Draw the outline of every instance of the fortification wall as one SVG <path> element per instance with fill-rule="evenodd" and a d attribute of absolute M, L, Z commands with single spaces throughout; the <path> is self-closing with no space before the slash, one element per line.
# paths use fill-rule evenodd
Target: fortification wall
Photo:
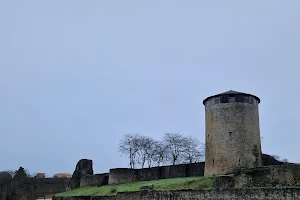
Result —
<path fill-rule="evenodd" d="M 173 200 L 177 199 L 186 200 L 194 200 L 196 199 L 201 200 L 205 200 L 209 199 L 212 200 L 229 199 L 258 200 L 292 200 L 300 198 L 300 188 L 261 188 L 257 189 L 236 189 L 214 190 L 195 190 L 173 191 L 166 192 L 150 191 L 146 191 L 127 193 L 118 193 L 116 200 L 129 200 L 127 199 L 134 200 Z"/>
<path fill-rule="evenodd" d="M 170 178 L 184 177 L 197 176 L 203 176 L 204 174 L 204 168 L 205 162 L 200 163 L 186 164 L 167 166 L 149 168 L 141 169 L 125 169 L 123 168 L 111 169 L 109 173 L 109 184 L 117 184 L 133 182 L 142 181 L 154 180 Z"/>
<path fill-rule="evenodd" d="M 291 164 L 287 165 L 275 166 L 262 167 L 251 169 L 242 169 L 236 172 L 235 174 L 235 178 L 234 183 L 235 183 L 235 187 L 246 187 L 244 186 L 253 187 L 260 187 L 262 186 L 267 187 L 284 186 L 299 185 L 300 183 L 300 165 L 298 164 Z"/>
<path fill-rule="evenodd" d="M 72 197 L 53 197 L 52 200 L 89 200 L 92 198 L 89 196 L 76 196 Z"/>
<path fill-rule="evenodd" d="M 42 197 L 46 195 L 54 195 L 54 194 L 63 192 L 67 191 L 69 187 L 69 183 L 70 179 L 66 178 L 44 178 L 46 179 L 38 178 L 25 178 L 27 179 L 20 180 L 16 180 L 12 179 L 4 184 L 1 184 L 0 195 L 0 199 L 32 199 L 38 197 Z"/>
<path fill-rule="evenodd" d="M 257 187 L 291 187 L 296 185 L 299 186 L 300 184 L 300 164 L 290 164 L 288 165 L 274 166 L 262 167 L 250 169 L 241 169 L 236 171 L 234 175 L 226 176 L 220 176 L 215 178 L 214 184 L 214 188 L 234 188 Z"/>
<path fill-rule="evenodd" d="M 264 200 L 273 199 L 300 199 L 300 187 L 295 187 L 295 185 L 300 185 L 300 164 L 288 164 L 290 165 L 271 166 L 248 169 L 239 169 L 235 174 L 224 176 L 216 177 L 213 187 L 216 189 L 208 190 L 191 190 L 169 191 L 156 191 L 142 190 L 138 192 L 119 193 L 114 197 L 73 197 L 68 199 L 61 197 L 55 197 L 54 200 L 86 200 L 90 198 L 92 200 L 129 200 L 127 199 L 136 200 L 170 200 L 181 199 L 185 200 L 206 199 L 216 200 L 225 199 Z M 147 172 L 151 173 L 151 167 Z M 192 166 L 196 168 L 196 165 Z M 131 170 L 132 172 L 137 170 Z M 204 163 L 197 163 L 200 164 Z"/>
<path fill-rule="evenodd" d="M 273 156 L 266 154 L 262 154 L 262 166 L 267 166 L 276 165 L 280 165 L 295 164 L 293 163 L 283 162 L 275 159 Z"/>
<path fill-rule="evenodd" d="M 194 199 L 203 200 L 208 200 L 234 199 L 253 200 L 294 200 L 300 198 L 300 188 L 254 188 L 252 189 L 231 189 L 209 190 L 193 190 L 171 191 L 143 191 L 139 192 L 119 193 L 114 197 L 54 197 L 53 200 L 178 200 L 196 200 Z"/>
<path fill-rule="evenodd" d="M 52 194 L 54 194 L 66 191 L 69 189 L 69 183 L 70 179 L 68 178 L 54 178 L 38 179 L 32 178 L 30 181 L 30 183 L 35 191 L 35 194 L 38 196 L 42 196 Z"/>
<path fill-rule="evenodd" d="M 80 196 L 76 197 L 54 197 L 51 199 L 56 200 L 116 200 L 116 197 L 114 196 L 96 196 L 92 197 L 88 196 Z"/>
<path fill-rule="evenodd" d="M 91 175 L 85 174 L 81 176 L 80 183 L 80 187 L 91 186 L 100 186 L 107 185 L 108 183 L 109 174 L 107 173 L 103 173 L 105 174 L 99 174 Z"/>

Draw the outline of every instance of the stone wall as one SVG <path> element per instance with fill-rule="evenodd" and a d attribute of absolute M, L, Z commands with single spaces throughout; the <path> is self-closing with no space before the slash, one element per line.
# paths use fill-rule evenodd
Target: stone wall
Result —
<path fill-rule="evenodd" d="M 73 173 L 71 180 L 71 188 L 74 189 L 80 187 L 81 187 L 81 181 L 82 177 L 88 176 L 92 176 L 94 174 L 93 169 L 93 164 L 92 160 L 86 159 L 82 159 L 80 160 L 79 160 Z"/>
<path fill-rule="evenodd" d="M 216 177 L 214 184 L 214 188 L 234 188 L 257 187 L 286 187 L 286 186 L 290 187 L 295 185 L 300 186 L 300 164 L 290 164 L 288 165 L 274 166 L 262 167 L 250 169 L 241 169 L 237 171 L 233 175 L 223 176 Z"/>
<path fill-rule="evenodd" d="M 272 156 L 267 154 L 262 154 L 262 166 L 268 166 L 275 165 L 279 165 L 294 164 L 292 163 L 284 162 L 277 160 Z"/>
<path fill-rule="evenodd" d="M 114 197 L 54 197 L 53 200 L 196 200 L 214 200 L 229 199 L 233 199 L 240 200 L 238 199 L 249 200 L 291 200 L 300 199 L 300 188 L 253 188 L 251 189 L 227 189 L 205 190 L 193 190 L 171 191 L 146 191 L 123 193 L 119 193 Z"/>
<path fill-rule="evenodd" d="M 178 200 L 196 200 L 194 199 L 203 200 L 208 200 L 206 199 L 214 200 L 227 199 L 260 200 L 284 200 L 282 199 L 291 200 L 300 199 L 300 188 L 259 188 L 257 189 L 236 189 L 214 190 L 190 190 L 161 192 L 157 191 L 146 191 L 126 193 L 118 193 L 116 200 Z"/>
<path fill-rule="evenodd" d="M 77 197 L 53 197 L 53 200 L 116 200 L 116 197 L 114 196 L 99 196 L 91 197 L 87 196 L 89 197 L 85 196 L 79 196 Z"/>
<path fill-rule="evenodd" d="M 25 178 L 27 179 L 20 180 L 16 180 L 12 179 L 4 184 L 1 185 L 0 194 L 0 200 L 5 199 L 33 199 L 38 197 L 42 197 L 46 195 L 53 195 L 57 193 L 65 192 L 69 189 L 69 185 L 70 179 L 64 178 L 44 178 L 46 179 L 38 178 Z"/>
<path fill-rule="evenodd" d="M 251 169 L 242 169 L 236 172 L 234 178 L 235 176 L 235 187 L 262 187 L 260 186 L 266 187 L 285 186 L 300 185 L 300 165 L 298 164 L 291 164 L 287 165 L 275 166 L 262 167 Z"/>
<path fill-rule="evenodd" d="M 204 162 L 200 163 L 186 164 L 167 166 L 158 167 L 139 169 L 127 169 L 123 168 L 111 169 L 109 175 L 109 184 L 117 184 L 134 182 L 141 181 L 155 180 L 162 179 L 171 178 L 184 177 L 199 176 L 203 176 L 204 174 Z"/>
<path fill-rule="evenodd" d="M 69 183 L 70 179 L 66 178 L 52 178 L 40 179 L 36 179 L 32 178 L 30 182 L 30 183 L 35 190 L 36 197 L 37 196 L 41 196 L 48 195 L 64 192 L 68 190 L 69 188 Z"/>
<path fill-rule="evenodd" d="M 89 196 L 76 196 L 72 197 L 53 197 L 52 200 L 89 200 L 92 198 Z"/>
<path fill-rule="evenodd" d="M 103 173 L 105 174 L 99 174 L 91 175 L 85 174 L 81 176 L 80 183 L 80 187 L 91 186 L 100 186 L 107 185 L 108 183 L 109 174 L 107 173 Z"/>
<path fill-rule="evenodd" d="M 123 168 L 111 169 L 109 173 L 90 175 L 85 173 L 81 174 L 80 181 L 80 187 L 89 186 L 100 186 L 108 184 L 106 183 L 113 184 L 117 184 L 131 182 L 153 180 L 171 178 L 183 177 L 200 176 L 204 176 L 204 168 L 205 164 L 203 161 L 202 163 L 184 164 L 172 166 L 166 166 L 149 168 L 139 169 L 133 169 Z M 264 166 L 275 165 L 286 165 L 287 163 L 282 162 L 278 161 L 271 156 L 266 154 L 262 154 L 262 162 Z"/>

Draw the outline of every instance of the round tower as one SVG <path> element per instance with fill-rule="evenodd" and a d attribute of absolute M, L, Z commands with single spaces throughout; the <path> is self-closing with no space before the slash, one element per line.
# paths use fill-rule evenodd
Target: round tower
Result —
<path fill-rule="evenodd" d="M 260 99 L 253 95 L 230 90 L 230 91 L 212 96 L 207 98 L 203 101 L 205 108 L 206 134 L 206 151 L 205 172 L 205 176 L 210 176 L 216 174 L 223 174 L 230 173 L 239 168 L 249 168 L 261 166 L 261 147 L 259 121 L 258 103 L 260 103 Z"/>

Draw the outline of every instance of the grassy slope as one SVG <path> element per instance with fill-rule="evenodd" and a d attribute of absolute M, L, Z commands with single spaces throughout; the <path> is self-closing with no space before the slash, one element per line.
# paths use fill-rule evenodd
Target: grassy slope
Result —
<path fill-rule="evenodd" d="M 132 183 L 116 185 L 110 185 L 99 187 L 84 187 L 55 195 L 58 196 L 110 196 L 115 195 L 119 192 L 139 191 L 142 186 L 147 186 L 153 184 L 155 190 L 170 190 L 193 189 L 197 189 L 212 188 L 213 182 L 214 177 L 189 177 L 185 178 L 179 178 L 165 179 L 149 181 L 136 182 Z"/>

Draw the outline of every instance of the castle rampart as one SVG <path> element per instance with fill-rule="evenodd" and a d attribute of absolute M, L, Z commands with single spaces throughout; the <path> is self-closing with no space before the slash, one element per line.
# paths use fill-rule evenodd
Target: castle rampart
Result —
<path fill-rule="evenodd" d="M 53 200 L 130 200 L 172 200 L 176 199 L 187 200 L 209 200 L 232 199 L 255 200 L 291 200 L 300 199 L 300 188 L 246 188 L 244 189 L 225 189 L 203 190 L 192 190 L 170 191 L 142 191 L 136 192 L 118 193 L 117 196 L 107 197 L 96 196 L 92 197 L 54 197 Z"/>
<path fill-rule="evenodd" d="M 173 178 L 184 177 L 199 176 L 203 176 L 204 174 L 204 162 L 199 163 L 185 164 L 167 166 L 155 167 L 151 168 L 137 169 L 131 169 L 123 168 L 111 169 L 109 175 L 109 184 L 117 184 L 134 182 L 141 181 L 155 180 L 162 179 Z"/>

